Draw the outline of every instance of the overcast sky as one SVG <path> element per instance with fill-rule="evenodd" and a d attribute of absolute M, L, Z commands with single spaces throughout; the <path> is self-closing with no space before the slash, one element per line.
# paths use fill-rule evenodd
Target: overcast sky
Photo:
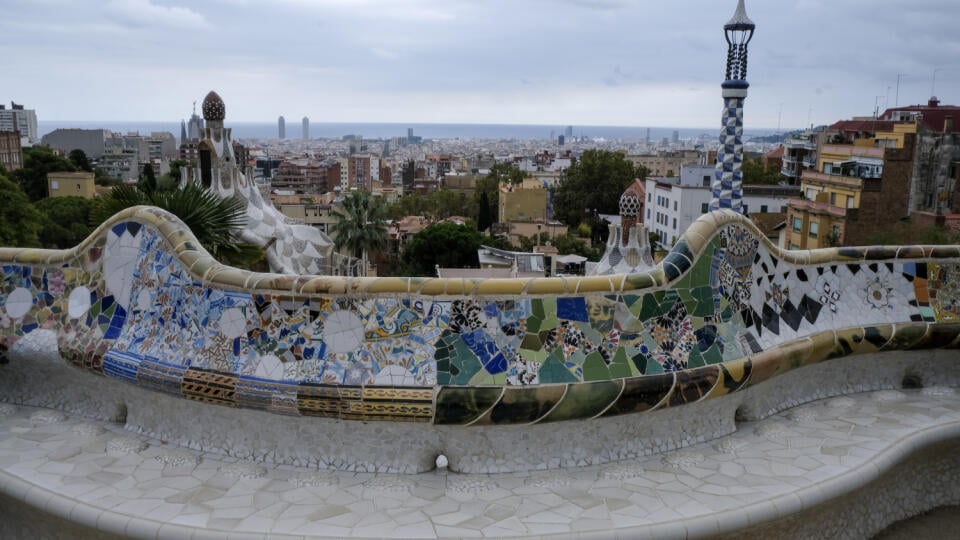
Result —
<path fill-rule="evenodd" d="M 721 28 L 735 10 L 736 0 L 233 0 L 4 0 L 0 6 L 0 102 L 14 100 L 37 110 L 40 120 L 136 120 L 176 121 L 189 116 L 192 103 L 214 88 L 226 101 L 228 121 L 273 121 L 281 114 L 294 123 L 306 114 L 314 122 L 504 123 L 694 127 L 719 126 L 726 45 Z M 894 106 L 898 73 L 902 73 L 899 104 L 927 102 L 936 69 L 935 91 L 944 103 L 960 105 L 960 0 L 747 0 L 747 12 L 758 26 L 750 50 L 745 124 L 757 128 L 791 128 L 872 113 L 875 104 Z"/>

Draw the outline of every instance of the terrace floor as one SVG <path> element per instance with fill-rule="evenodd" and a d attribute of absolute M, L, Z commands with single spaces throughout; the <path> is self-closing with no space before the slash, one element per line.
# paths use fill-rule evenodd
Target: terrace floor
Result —
<path fill-rule="evenodd" d="M 809 403 L 758 422 L 744 423 L 730 436 L 671 453 L 593 467 L 495 475 L 464 475 L 442 469 L 416 475 L 372 474 L 309 470 L 243 461 L 177 447 L 124 431 L 121 426 L 90 421 L 51 410 L 0 404 L 0 535 L 10 538 L 39 533 L 39 521 L 59 532 L 103 537 L 174 538 L 284 538 L 591 537 L 666 538 L 702 537 L 748 531 L 758 536 L 805 536 L 808 529 L 832 536 L 830 527 L 841 527 L 842 536 L 871 536 L 891 523 L 941 504 L 960 504 L 960 459 L 953 453 L 960 441 L 960 395 L 951 388 L 868 392 Z M 925 454 L 949 444 L 946 457 Z M 806 516 L 818 516 L 825 522 L 815 526 Z M 910 479 L 897 478 L 898 469 Z"/>

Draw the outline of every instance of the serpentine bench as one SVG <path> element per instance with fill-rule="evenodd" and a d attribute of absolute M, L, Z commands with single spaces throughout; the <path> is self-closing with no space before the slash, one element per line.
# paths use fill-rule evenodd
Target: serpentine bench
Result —
<path fill-rule="evenodd" d="M 602 463 L 685 446 L 733 432 L 737 419 L 758 419 L 802 402 L 853 391 L 933 384 L 957 385 L 956 348 L 960 342 L 960 246 L 865 247 L 786 252 L 774 246 L 744 217 L 728 211 L 709 213 L 695 222 L 656 269 L 646 274 L 522 279 L 354 278 L 253 273 L 221 265 L 209 256 L 179 219 L 155 208 L 136 207 L 117 214 L 71 251 L 0 248 L 0 345 L 6 365 L 0 367 L 0 401 L 49 407 L 125 423 L 127 428 L 181 445 L 247 459 L 350 470 L 408 472 L 429 470 L 441 453 L 454 471 L 503 472 Z"/>

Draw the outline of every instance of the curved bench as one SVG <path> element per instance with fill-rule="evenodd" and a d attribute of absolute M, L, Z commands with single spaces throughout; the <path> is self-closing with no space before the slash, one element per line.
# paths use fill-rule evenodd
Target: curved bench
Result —
<path fill-rule="evenodd" d="M 869 247 L 785 252 L 774 246 L 745 218 L 729 211 L 709 213 L 695 222 L 656 269 L 646 274 L 534 279 L 348 278 L 253 273 L 218 264 L 176 217 L 155 208 L 136 207 L 117 214 L 71 251 L 0 248 L 0 345 L 11 357 L 0 387 L 0 399 L 63 408 L 127 422 L 130 428 L 176 442 L 245 457 L 350 469 L 413 471 L 431 468 L 434 456 L 444 453 L 455 471 L 496 472 L 597 463 L 673 448 L 732 432 L 735 410 L 743 417 L 761 417 L 798 402 L 850 390 L 849 380 L 837 381 L 828 367 L 820 367 L 816 395 L 769 383 L 792 370 L 840 357 L 922 349 L 954 349 L 960 334 L 960 246 Z M 902 355 L 908 367 L 870 368 L 857 375 L 868 388 L 899 385 L 955 377 L 955 356 L 951 351 L 931 366 L 927 355 Z M 86 377 L 55 363 L 29 362 L 30 358 L 54 347 L 69 364 L 102 377 Z M 396 440 L 402 448 L 385 448 L 384 439 Z"/>

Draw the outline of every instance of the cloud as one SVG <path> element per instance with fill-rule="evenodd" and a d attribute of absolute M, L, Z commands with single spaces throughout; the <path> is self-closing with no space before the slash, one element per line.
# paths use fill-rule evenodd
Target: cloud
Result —
<path fill-rule="evenodd" d="M 151 27 L 182 28 L 204 28 L 208 26 L 207 22 L 201 14 L 186 7 L 174 6 L 163 6 L 154 4 L 149 0 L 111 0 L 106 7 L 106 15 L 115 21 L 136 28 Z"/>

